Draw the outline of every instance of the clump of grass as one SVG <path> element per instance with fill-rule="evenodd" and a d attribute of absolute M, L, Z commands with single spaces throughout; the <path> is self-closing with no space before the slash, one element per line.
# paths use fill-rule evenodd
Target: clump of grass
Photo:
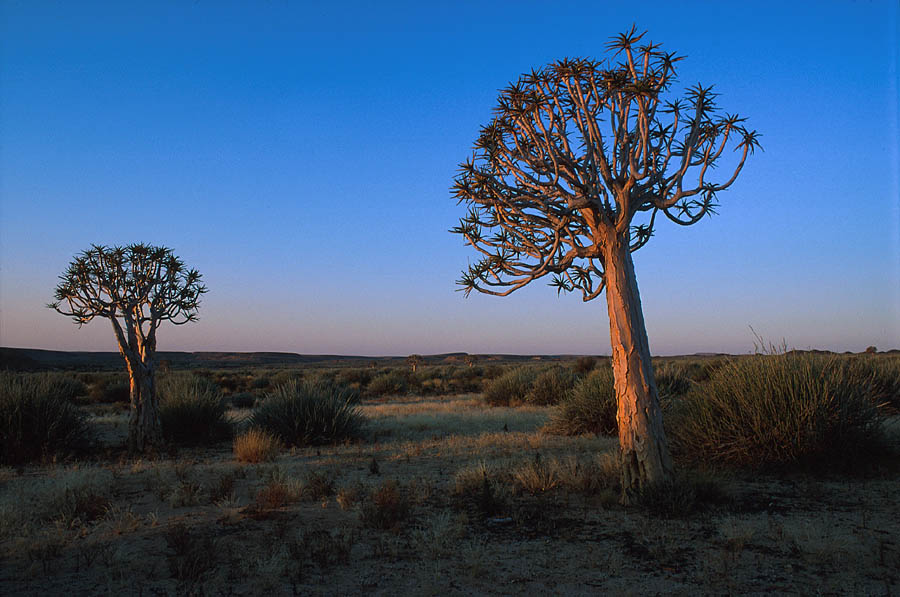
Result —
<path fill-rule="evenodd" d="M 199 531 L 190 529 L 184 523 L 177 523 L 165 531 L 165 539 L 168 547 L 171 552 L 167 557 L 171 574 L 178 581 L 193 589 L 211 574 L 216 566 L 217 545 L 211 536 L 203 534 Z"/>
<path fill-rule="evenodd" d="M 615 503 L 620 485 L 620 467 L 617 452 L 605 452 L 585 461 L 572 456 L 562 460 L 553 462 L 559 481 L 560 487 L 568 492 L 586 495 L 605 495 L 608 503 Z"/>
<path fill-rule="evenodd" d="M 411 509 L 410 502 L 396 480 L 388 480 L 383 483 L 371 493 L 368 499 L 363 502 L 360 514 L 362 523 L 367 527 L 385 530 L 397 529 L 408 517 Z"/>
<path fill-rule="evenodd" d="M 312 501 L 324 500 L 335 494 L 335 479 L 333 474 L 327 471 L 317 470 L 311 470 L 306 476 L 305 481 L 302 487 L 302 494 L 305 499 Z"/>
<path fill-rule="evenodd" d="M 337 380 L 341 383 L 351 386 L 355 386 L 359 388 L 365 387 L 373 378 L 373 370 L 366 368 L 348 368 L 340 371 L 337 375 Z"/>
<path fill-rule="evenodd" d="M 837 358 L 791 352 L 784 354 L 760 355 L 734 360 L 716 370 L 707 382 L 694 388 L 670 415 L 668 427 L 674 450 L 692 459 L 753 468 L 774 467 L 840 466 L 866 462 L 870 456 L 882 452 L 881 416 L 871 389 L 871 376 Z"/>
<path fill-rule="evenodd" d="M 277 437 L 261 429 L 252 428 L 235 438 L 233 446 L 235 457 L 239 462 L 256 463 L 274 461 L 277 457 L 281 449 L 281 443 Z"/>
<path fill-rule="evenodd" d="M 544 371 L 537 375 L 530 390 L 525 397 L 526 402 L 537 405 L 554 405 L 565 399 L 574 387 L 577 378 L 573 372 L 562 367 L 557 366 Z"/>
<path fill-rule="evenodd" d="M 654 365 L 654 376 L 660 400 L 663 401 L 670 400 L 682 397 L 691 389 L 692 385 L 691 379 L 686 375 L 682 367 L 672 362 L 666 362 Z"/>
<path fill-rule="evenodd" d="M 589 433 L 607 435 L 615 435 L 618 429 L 616 419 L 617 406 L 612 368 L 602 366 L 597 368 L 576 383 L 570 395 L 555 408 L 543 430 L 548 433 L 563 435 L 577 435 Z"/>
<path fill-rule="evenodd" d="M 100 378 L 93 383 L 88 393 L 87 400 L 94 403 L 112 404 L 113 403 L 128 403 L 130 400 L 130 386 L 127 380 L 120 376 Z"/>
<path fill-rule="evenodd" d="M 347 387 L 332 383 L 305 381 L 289 381 L 268 394 L 252 413 L 250 427 L 264 430 L 277 437 L 284 443 L 291 446 L 323 445 L 353 439 L 361 436 L 365 420 L 356 406 L 359 396 L 357 392 Z"/>
<path fill-rule="evenodd" d="M 304 492 L 303 484 L 299 480 L 289 475 L 282 469 L 276 466 L 264 474 L 264 484 L 257 492 L 254 500 L 256 509 L 261 511 L 277 509 L 289 503 L 295 502 L 301 498 Z"/>
<path fill-rule="evenodd" d="M 232 407 L 237 408 L 252 408 L 256 401 L 256 397 L 253 393 L 247 392 L 239 392 L 231 395 L 230 398 Z"/>
<path fill-rule="evenodd" d="M 707 475 L 689 471 L 677 473 L 671 481 L 647 485 L 636 495 L 635 504 L 654 516 L 664 518 L 680 518 L 704 511 L 713 506 L 730 504 L 733 500 L 730 494 L 721 486 L 721 481 Z"/>
<path fill-rule="evenodd" d="M 591 372 L 597 364 L 597 359 L 591 356 L 582 356 L 577 358 L 573 367 L 576 374 L 581 375 L 585 375 Z"/>
<path fill-rule="evenodd" d="M 545 463 L 542 459 L 538 451 L 533 459 L 516 468 L 512 472 L 512 477 L 518 489 L 534 495 L 539 495 L 554 490 L 560 486 L 560 481 L 558 462 Z"/>
<path fill-rule="evenodd" d="M 489 468 L 486 463 L 482 462 L 476 466 L 462 469 L 456 473 L 452 495 L 457 498 L 466 509 L 473 510 L 479 517 L 484 518 L 497 515 L 505 510 L 507 506 L 507 488 L 497 473 Z"/>
<path fill-rule="evenodd" d="M 850 358 L 849 365 L 855 375 L 868 378 L 872 397 L 879 404 L 883 403 L 896 410 L 900 410 L 900 358 L 884 357 L 878 357 L 871 355 L 861 355 Z"/>
<path fill-rule="evenodd" d="M 222 394 L 214 383 L 203 377 L 187 375 L 172 375 L 163 379 L 159 389 L 160 393 L 159 415 L 163 435 L 168 441 L 183 445 L 198 445 L 224 439 L 231 435 L 231 426 L 226 416 L 227 404 Z"/>
<path fill-rule="evenodd" d="M 523 403 L 531 389 L 537 376 L 533 367 L 517 367 L 506 372 L 492 380 L 485 385 L 484 398 L 487 403 L 492 406 L 513 406 Z"/>
<path fill-rule="evenodd" d="M 336 531 L 324 530 L 303 530 L 287 542 L 288 553 L 296 561 L 305 562 L 309 561 L 316 564 L 320 570 L 327 570 L 336 564 L 345 564 L 349 562 L 352 549 L 356 541 L 356 535 L 351 531 L 341 529 Z"/>
<path fill-rule="evenodd" d="M 45 375 L 19 375 L 0 371 L 0 463 L 17 465 L 47 457 L 75 453 L 85 449 L 91 444 L 91 431 L 85 416 L 76 406 L 64 398 L 59 397 L 55 378 Z"/>
<path fill-rule="evenodd" d="M 408 388 L 407 379 L 404 374 L 396 370 L 392 370 L 380 374 L 371 379 L 366 388 L 366 393 L 373 397 L 388 396 L 393 396 L 405 394 Z"/>
<path fill-rule="evenodd" d="M 69 401 L 73 401 L 88 394 L 87 386 L 79 379 L 63 373 L 44 373 L 35 375 L 45 378 L 49 386 L 48 390 L 48 394 L 59 399 Z"/>

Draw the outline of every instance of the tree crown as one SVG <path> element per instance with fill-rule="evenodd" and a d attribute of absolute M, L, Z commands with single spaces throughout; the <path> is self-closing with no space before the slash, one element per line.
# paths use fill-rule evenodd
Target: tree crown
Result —
<path fill-rule="evenodd" d="M 467 268 L 458 282 L 467 294 L 472 290 L 504 296 L 537 278 L 553 273 L 558 292 L 580 290 L 585 301 L 597 297 L 604 288 L 603 245 L 612 233 L 627 241 L 632 252 L 645 244 L 652 235 L 658 212 L 680 225 L 691 225 L 715 210 L 717 193 L 731 186 L 758 143 L 759 134 L 745 127 L 743 117 L 719 112 L 712 89 L 698 84 L 687 89 L 685 98 L 669 101 L 662 98 L 676 79 L 675 64 L 684 58 L 663 51 L 654 42 L 639 44 L 644 35 L 633 28 L 608 42 L 609 57 L 601 62 L 583 58 L 560 60 L 527 74 L 500 92 L 492 121 L 481 129 L 472 157 L 461 165 L 452 191 L 459 202 L 469 204 L 468 213 L 451 232 L 458 233 L 481 254 L 479 260 Z M 711 175 L 729 144 L 737 153 L 724 178 L 712 182 Z M 632 222 L 636 214 L 645 214 L 647 221 L 634 226 Z"/>
<path fill-rule="evenodd" d="M 48 307 L 72 318 L 75 323 L 82 325 L 97 317 L 122 318 L 141 331 L 146 324 L 153 331 L 161 321 L 171 321 L 175 326 L 196 320 L 201 295 L 208 291 L 201 281 L 201 274 L 196 270 L 186 268 L 183 262 L 167 248 L 140 244 L 132 244 L 124 247 L 93 245 L 72 261 L 55 289 L 54 300 Z"/>

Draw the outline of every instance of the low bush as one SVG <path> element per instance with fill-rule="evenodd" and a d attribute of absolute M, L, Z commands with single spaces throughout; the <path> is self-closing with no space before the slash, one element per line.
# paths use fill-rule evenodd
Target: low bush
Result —
<path fill-rule="evenodd" d="M 490 406 L 511 406 L 523 403 L 531 389 L 537 375 L 533 367 L 517 367 L 506 372 L 485 384 L 484 399 Z"/>
<path fill-rule="evenodd" d="M 46 376 L 46 382 L 49 386 L 47 391 L 50 396 L 63 400 L 69 401 L 73 401 L 88 394 L 87 386 L 79 379 L 63 373 L 45 373 L 39 375 Z"/>
<path fill-rule="evenodd" d="M 469 393 L 481 391 L 485 372 L 483 367 L 474 365 L 470 367 L 456 368 L 448 374 L 447 389 L 447 393 Z"/>
<path fill-rule="evenodd" d="M 671 481 L 647 485 L 638 492 L 634 501 L 636 505 L 654 516 L 662 518 L 680 518 L 704 511 L 715 506 L 728 506 L 733 502 L 733 498 L 723 485 L 721 480 L 693 471 L 676 473 Z"/>
<path fill-rule="evenodd" d="M 610 367 L 602 366 L 595 369 L 588 375 L 577 382 L 569 396 L 555 408 L 543 430 L 548 433 L 564 435 L 576 435 L 588 433 L 607 435 L 617 435 L 617 423 L 616 419 L 617 409 L 613 372 Z"/>
<path fill-rule="evenodd" d="M 271 379 L 267 376 L 255 377 L 250 384 L 250 388 L 259 390 L 262 389 L 268 389 L 271 385 Z"/>
<path fill-rule="evenodd" d="M 277 457 L 281 448 L 281 443 L 277 437 L 260 429 L 251 428 L 244 433 L 236 437 L 233 444 L 233 450 L 236 458 L 239 462 L 252 463 L 258 463 L 266 461 L 274 461 Z"/>
<path fill-rule="evenodd" d="M 354 385 L 359 388 L 365 387 L 373 378 L 373 370 L 366 368 L 349 368 L 343 369 L 337 374 L 337 382 L 350 386 Z"/>
<path fill-rule="evenodd" d="M 896 410 L 900 410 L 900 358 L 876 357 L 869 355 L 861 355 L 851 358 L 848 365 L 853 371 L 856 376 L 868 378 L 873 399 L 880 404 L 885 404 Z"/>
<path fill-rule="evenodd" d="M 369 383 L 366 388 L 366 393 L 373 397 L 401 395 L 407 393 L 407 377 L 402 373 L 395 370 L 391 370 L 388 372 L 382 373 L 374 377 Z"/>
<path fill-rule="evenodd" d="M 59 396 L 54 377 L 46 374 L 16 374 L 0 372 L 0 463 L 17 465 L 47 457 L 75 453 L 89 447 L 91 440 L 91 432 L 85 416 L 75 405 Z"/>
<path fill-rule="evenodd" d="M 291 381 L 277 387 L 263 399 L 255 409 L 250 420 L 250 426 L 267 431 L 289 446 L 321 445 L 360 437 L 365 420 L 356 405 L 359 399 L 359 393 L 347 387 L 332 383 Z"/>
<path fill-rule="evenodd" d="M 231 395 L 230 398 L 231 403 L 234 408 L 252 408 L 256 401 L 256 397 L 253 393 L 247 392 L 240 392 Z"/>
<path fill-rule="evenodd" d="M 854 367 L 839 358 L 792 352 L 785 354 L 759 355 L 733 360 L 714 371 L 708 382 L 695 387 L 668 415 L 668 431 L 675 451 L 689 458 L 745 467 L 841 466 L 861 462 L 882 449 L 881 417 L 872 388 L 871 373 Z"/>
<path fill-rule="evenodd" d="M 363 504 L 360 513 L 362 523 L 367 527 L 385 530 L 396 529 L 408 518 L 411 508 L 410 501 L 400 487 L 398 482 L 390 479 L 374 490 Z"/>
<path fill-rule="evenodd" d="M 83 402 L 108 404 L 117 403 L 130 403 L 130 386 L 126 375 L 122 374 L 98 374 L 90 383 L 87 395 L 82 398 Z"/>
<path fill-rule="evenodd" d="M 162 379 L 158 390 L 160 394 L 159 413 L 162 432 L 165 439 L 176 444 L 189 445 L 198 445 L 224 439 L 231 435 L 231 426 L 226 416 L 227 403 L 216 385 L 207 378 L 181 374 L 168 376 Z"/>
<path fill-rule="evenodd" d="M 525 398 L 526 402 L 537 405 L 554 405 L 564 400 L 574 387 L 577 378 L 573 372 L 562 367 L 553 367 L 537 375 L 531 388 Z"/>
<path fill-rule="evenodd" d="M 691 379 L 685 374 L 683 367 L 673 362 L 665 362 L 663 363 L 654 365 L 654 376 L 660 400 L 670 400 L 684 396 L 692 387 Z"/>
<path fill-rule="evenodd" d="M 585 375 L 591 372 L 597 364 L 597 359 L 591 356 L 582 356 L 577 358 L 573 367 L 575 373 L 579 375 Z"/>

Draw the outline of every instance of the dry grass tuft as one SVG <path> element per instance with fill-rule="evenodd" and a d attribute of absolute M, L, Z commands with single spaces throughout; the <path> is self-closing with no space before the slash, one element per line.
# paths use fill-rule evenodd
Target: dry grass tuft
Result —
<path fill-rule="evenodd" d="M 270 462 L 275 460 L 281 451 L 282 445 L 279 439 L 266 431 L 257 428 L 253 428 L 235 438 L 233 446 L 235 457 L 239 462 L 250 463 Z"/>

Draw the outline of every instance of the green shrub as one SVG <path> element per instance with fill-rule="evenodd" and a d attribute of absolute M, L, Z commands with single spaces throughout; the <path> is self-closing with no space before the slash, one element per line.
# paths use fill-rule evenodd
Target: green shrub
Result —
<path fill-rule="evenodd" d="M 674 450 L 692 459 L 754 468 L 816 465 L 840 466 L 860 462 L 881 449 L 881 415 L 873 397 L 871 375 L 839 358 L 797 353 L 754 356 L 733 360 L 714 371 L 709 381 L 694 388 L 671 412 L 667 426 Z"/>
<path fill-rule="evenodd" d="M 384 530 L 397 529 L 409 517 L 411 506 L 409 499 L 396 480 L 388 480 L 372 491 L 369 497 L 362 505 L 360 513 L 361 522 L 367 527 Z"/>
<path fill-rule="evenodd" d="M 654 365 L 654 376 L 660 400 L 664 401 L 682 397 L 691 389 L 692 383 L 690 378 L 686 375 L 682 366 L 673 362 L 665 362 Z"/>
<path fill-rule="evenodd" d="M 165 439 L 177 444 L 188 445 L 197 445 L 227 438 L 231 436 L 231 426 L 226 417 L 227 403 L 216 385 L 207 378 L 181 374 L 163 378 L 158 389 L 160 394 L 159 413 L 162 432 Z"/>
<path fill-rule="evenodd" d="M 254 378 L 250 384 L 250 389 L 266 389 L 270 387 L 271 383 L 270 377 L 264 376 Z"/>
<path fill-rule="evenodd" d="M 573 388 L 576 382 L 576 375 L 571 371 L 562 367 L 553 367 L 537 375 L 532 386 L 525 399 L 528 403 L 538 405 L 554 405 L 565 399 Z"/>
<path fill-rule="evenodd" d="M 252 408 L 256 401 L 256 397 L 253 393 L 247 392 L 240 392 L 231 395 L 230 398 L 231 403 L 234 408 Z"/>
<path fill-rule="evenodd" d="M 576 359 L 574 366 L 574 372 L 579 375 L 585 375 L 591 372 L 597 364 L 596 358 L 589 356 L 581 356 Z"/>
<path fill-rule="evenodd" d="M 518 367 L 508 371 L 485 384 L 484 399 L 490 406 L 513 406 L 524 402 L 537 376 L 536 371 L 530 367 Z"/>
<path fill-rule="evenodd" d="M 484 368 L 480 366 L 474 365 L 470 367 L 456 368 L 449 374 L 448 385 L 447 389 L 448 393 L 469 393 L 481 391 L 483 384 L 483 378 L 485 374 Z"/>
<path fill-rule="evenodd" d="M 728 506 L 734 501 L 727 488 L 723 486 L 723 480 L 694 471 L 678 471 L 670 481 L 656 483 L 645 486 L 637 493 L 635 503 L 652 515 L 661 518 L 680 518 L 704 511 L 715 506 Z"/>
<path fill-rule="evenodd" d="M 73 401 L 88 394 L 87 386 L 79 379 L 63 373 L 45 373 L 46 378 L 49 385 L 48 393 L 53 397 L 68 401 Z"/>
<path fill-rule="evenodd" d="M 357 387 L 362 388 L 366 386 L 373 378 L 373 370 L 366 368 L 350 368 L 346 369 L 342 369 L 337 375 L 337 382 L 350 386 L 355 384 Z"/>
<path fill-rule="evenodd" d="M 369 383 L 366 389 L 367 394 L 371 396 L 391 396 L 405 394 L 408 388 L 406 376 L 400 372 L 395 370 L 391 370 L 388 372 L 382 373 L 374 377 Z"/>
<path fill-rule="evenodd" d="M 900 409 L 900 358 L 876 357 L 869 355 L 861 355 L 850 358 L 849 365 L 856 375 L 870 379 L 871 394 L 874 400 L 880 404 L 885 403 L 895 410 Z"/>
<path fill-rule="evenodd" d="M 279 370 L 270 376 L 270 387 L 273 388 L 293 380 L 299 380 L 304 378 L 306 371 L 295 369 L 288 369 L 286 370 Z"/>
<path fill-rule="evenodd" d="M 125 375 L 117 374 L 97 378 L 91 386 L 87 396 L 86 400 L 93 403 L 101 403 L 105 404 L 118 403 L 130 403 L 130 385 Z"/>
<path fill-rule="evenodd" d="M 299 446 L 327 444 L 360 437 L 365 420 L 357 409 L 358 393 L 346 386 L 326 383 L 291 381 L 277 387 L 263 399 L 254 411 L 249 426 L 263 429 L 276 436 L 287 445 Z"/>
<path fill-rule="evenodd" d="M 545 432 L 564 435 L 576 435 L 588 433 L 608 435 L 617 435 L 617 424 L 616 420 L 617 408 L 613 372 L 610 367 L 602 366 L 597 368 L 576 383 L 570 395 L 554 409 L 547 424 L 544 428 Z"/>
<path fill-rule="evenodd" d="M 54 376 L 45 374 L 18 375 L 0 371 L 0 463 L 17 465 L 58 454 L 62 455 L 77 452 L 90 446 L 91 433 L 85 416 L 74 404 L 58 396 L 58 388 Z"/>

